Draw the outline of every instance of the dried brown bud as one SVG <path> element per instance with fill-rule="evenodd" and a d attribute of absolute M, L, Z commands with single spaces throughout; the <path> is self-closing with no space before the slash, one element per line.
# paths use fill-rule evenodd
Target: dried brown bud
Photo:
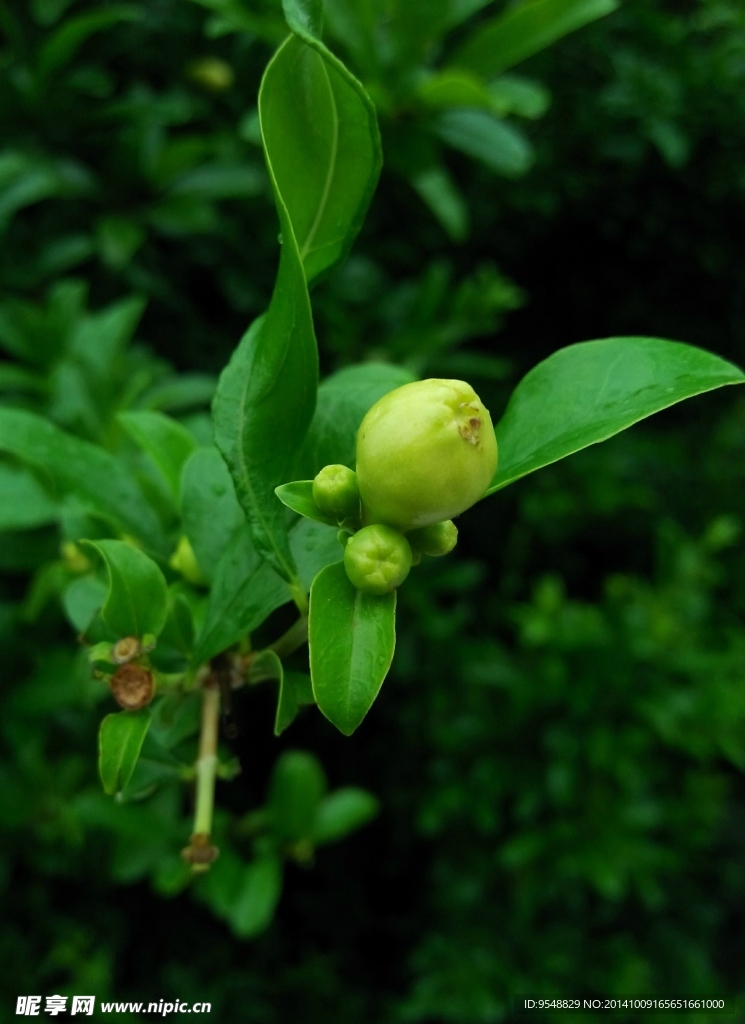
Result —
<path fill-rule="evenodd" d="M 124 664 L 119 667 L 110 680 L 110 686 L 113 697 L 121 707 L 127 710 L 137 710 L 147 705 L 152 701 L 154 693 L 153 677 L 151 672 L 141 666 L 130 664 Z"/>
<path fill-rule="evenodd" d="M 181 850 L 181 857 L 191 866 L 193 871 L 200 872 L 208 870 L 210 865 L 216 860 L 219 854 L 219 848 L 212 844 L 209 833 L 202 832 L 193 834 L 190 838 L 189 845 Z"/>
<path fill-rule="evenodd" d="M 115 664 L 122 665 L 127 663 L 138 657 L 142 650 L 141 644 L 139 639 L 135 637 L 124 637 L 116 642 L 113 646 L 111 654 L 112 659 Z"/>

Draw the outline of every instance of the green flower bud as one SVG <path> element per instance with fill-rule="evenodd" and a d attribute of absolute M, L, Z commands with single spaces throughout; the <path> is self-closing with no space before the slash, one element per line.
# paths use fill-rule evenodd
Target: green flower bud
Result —
<path fill-rule="evenodd" d="M 383 523 L 406 530 L 444 521 L 463 512 L 482 497 L 493 477 L 497 467 L 497 444 L 489 413 L 469 384 L 457 380 L 430 379 L 405 385 L 384 396 L 369 410 L 360 427 L 357 439 L 357 478 L 363 505 L 363 522 Z"/>
<path fill-rule="evenodd" d="M 326 514 L 340 519 L 359 515 L 360 498 L 356 473 L 344 465 L 327 465 L 318 473 L 313 482 L 312 493 L 316 505 Z"/>
<path fill-rule="evenodd" d="M 451 519 L 440 523 L 432 524 L 410 532 L 407 536 L 413 550 L 431 556 L 441 556 L 450 553 L 457 544 L 458 530 Z"/>
<path fill-rule="evenodd" d="M 412 564 L 412 551 L 406 538 L 396 530 L 384 525 L 371 525 L 362 529 L 349 539 L 344 550 L 344 563 L 347 574 L 353 585 L 363 592 L 381 596 L 394 590 L 406 579 Z"/>
<path fill-rule="evenodd" d="M 191 544 L 186 536 L 182 535 L 179 540 L 177 548 L 169 560 L 169 565 L 183 576 L 189 582 L 198 586 L 206 585 L 207 581 L 198 563 Z"/>

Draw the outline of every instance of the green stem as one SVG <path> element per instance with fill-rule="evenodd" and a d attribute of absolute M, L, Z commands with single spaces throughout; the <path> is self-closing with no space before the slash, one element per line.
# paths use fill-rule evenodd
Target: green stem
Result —
<path fill-rule="evenodd" d="M 220 704 L 219 688 L 209 685 L 204 687 L 198 760 L 195 765 L 196 779 L 196 801 L 193 833 L 209 836 L 211 832 L 214 801 L 214 793 L 217 764 L 217 751 Z"/>

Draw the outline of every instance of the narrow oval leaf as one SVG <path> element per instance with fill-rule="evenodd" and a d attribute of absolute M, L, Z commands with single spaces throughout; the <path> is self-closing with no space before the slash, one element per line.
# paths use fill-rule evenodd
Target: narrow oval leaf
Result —
<path fill-rule="evenodd" d="M 371 792 L 355 787 L 346 787 L 335 791 L 325 797 L 319 806 L 313 828 L 313 840 L 318 845 L 339 840 L 366 824 L 378 814 L 380 809 L 380 802 Z"/>
<path fill-rule="evenodd" d="M 121 463 L 101 447 L 67 434 L 50 422 L 31 412 L 3 408 L 0 412 L 0 449 L 41 472 L 61 495 L 74 495 L 89 509 L 119 528 L 143 540 L 159 550 L 168 547 L 159 520 L 132 477 Z"/>
<path fill-rule="evenodd" d="M 504 122 L 486 110 L 477 109 L 455 108 L 443 112 L 433 121 L 433 129 L 436 135 L 450 146 L 480 161 L 495 173 L 510 176 L 519 176 L 527 171 L 533 160 L 532 148 L 526 137 L 510 124 Z"/>
<path fill-rule="evenodd" d="M 228 463 L 240 502 L 248 516 L 256 549 L 291 584 L 297 586 L 297 575 L 287 539 L 285 516 L 272 491 L 293 476 L 291 468 L 313 415 L 317 384 L 317 353 L 306 284 L 344 256 L 360 226 L 380 169 L 380 149 L 374 111 L 361 86 L 315 37 L 317 6 L 295 3 L 288 15 L 299 35 L 290 37 L 279 49 L 264 73 L 258 102 L 262 139 L 280 221 L 282 249 L 277 280 L 268 312 L 251 326 L 221 377 L 214 408 L 217 444 Z"/>
<path fill-rule="evenodd" d="M 452 65 L 486 78 L 493 77 L 547 47 L 564 36 L 617 9 L 620 0 L 524 0 L 476 28 L 465 40 L 451 59 Z"/>
<path fill-rule="evenodd" d="M 282 890 L 282 864 L 277 856 L 266 854 L 246 865 L 239 879 L 237 887 L 231 894 L 231 901 L 227 916 L 233 931 L 240 937 L 249 938 L 265 930 L 271 922 Z"/>
<path fill-rule="evenodd" d="M 381 153 L 375 109 L 361 85 L 319 40 L 295 21 L 293 27 L 301 30 L 302 37 L 290 37 L 277 54 L 264 77 L 259 103 L 262 135 L 273 184 L 287 207 L 308 283 L 344 258 L 360 228 L 380 173 Z"/>
<path fill-rule="evenodd" d="M 313 480 L 302 480 L 285 484 L 275 488 L 276 495 L 284 505 L 302 516 L 330 526 L 337 526 L 337 520 L 323 513 L 314 501 L 312 493 Z"/>
<path fill-rule="evenodd" d="M 306 284 L 289 221 L 278 198 L 284 240 L 276 286 L 268 313 L 253 323 L 221 376 L 214 405 L 216 442 L 230 469 L 238 498 L 248 518 L 256 550 L 288 581 L 296 582 L 296 570 L 288 545 L 284 512 L 274 493 L 274 488 L 292 476 L 292 466 L 314 412 L 317 382 L 317 353 Z"/>
<path fill-rule="evenodd" d="M 377 696 L 391 664 L 395 646 L 395 592 L 379 597 L 361 593 L 349 582 L 343 564 L 336 563 L 327 567 L 318 574 L 311 587 L 309 625 L 309 643 L 311 675 L 315 699 L 322 713 L 345 735 L 351 735 L 361 723 Z"/>
<path fill-rule="evenodd" d="M 326 791 L 327 785 L 322 767 L 314 756 L 304 751 L 291 750 L 284 752 L 275 764 L 270 781 L 267 806 L 270 814 L 272 830 L 279 839 L 286 842 L 294 842 L 311 837 L 318 809 Z"/>
<path fill-rule="evenodd" d="M 239 526 L 245 522 L 245 516 L 235 495 L 234 485 L 224 459 L 216 448 L 200 448 L 191 455 L 183 467 L 181 483 L 181 507 L 184 529 L 195 553 L 200 568 L 207 579 L 212 580 L 219 562 Z"/>
<path fill-rule="evenodd" d="M 653 338 L 629 337 L 584 342 L 561 349 L 536 366 L 519 382 L 495 431 L 499 446 L 499 467 L 487 494 L 492 494 L 525 475 L 595 443 L 601 442 L 644 418 L 682 400 L 722 386 L 745 382 L 745 375 L 738 367 L 708 352 L 686 344 Z"/>
<path fill-rule="evenodd" d="M 125 542 L 114 540 L 82 541 L 82 545 L 98 552 L 107 566 L 109 577 L 109 592 L 102 610 L 102 618 L 118 637 L 132 636 L 141 638 L 146 634 L 160 635 L 167 619 L 169 605 L 167 585 L 160 568 L 142 551 Z"/>
<path fill-rule="evenodd" d="M 151 720 L 150 708 L 146 707 L 135 711 L 122 711 L 108 715 L 102 720 L 99 735 L 99 772 L 104 790 L 108 795 L 114 795 L 125 787 L 133 773 Z"/>
<path fill-rule="evenodd" d="M 184 464 L 197 447 L 195 440 L 182 424 L 160 412 L 148 410 L 121 412 L 117 418 L 132 439 L 150 458 L 162 475 L 174 497 L 178 500 L 180 488 L 181 475 Z"/>

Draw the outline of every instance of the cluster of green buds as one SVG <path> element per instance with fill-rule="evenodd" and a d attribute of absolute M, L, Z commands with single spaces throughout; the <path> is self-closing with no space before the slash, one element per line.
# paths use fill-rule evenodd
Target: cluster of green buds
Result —
<path fill-rule="evenodd" d="M 361 591 L 381 596 L 398 588 L 423 555 L 442 556 L 453 550 L 459 533 L 452 519 L 481 499 L 497 470 L 497 445 L 490 416 L 471 386 L 458 380 L 430 379 L 402 386 L 383 397 L 368 411 L 358 431 L 356 451 L 357 473 L 342 465 L 326 465 L 312 482 L 312 497 L 319 510 L 339 525 L 339 538 L 344 547 L 344 563 L 349 580 Z"/>

